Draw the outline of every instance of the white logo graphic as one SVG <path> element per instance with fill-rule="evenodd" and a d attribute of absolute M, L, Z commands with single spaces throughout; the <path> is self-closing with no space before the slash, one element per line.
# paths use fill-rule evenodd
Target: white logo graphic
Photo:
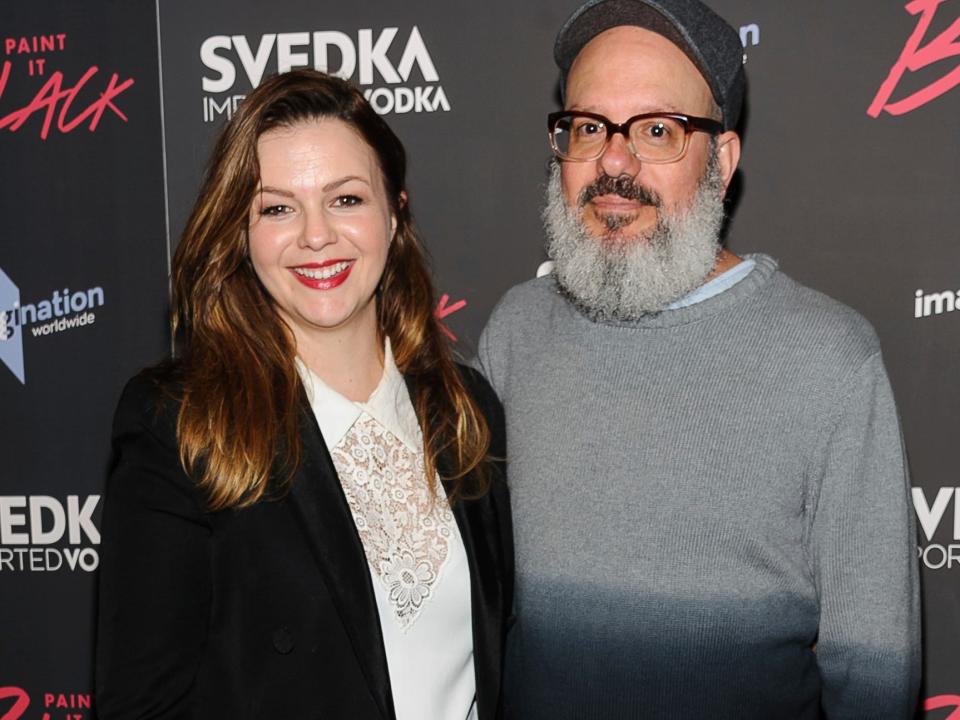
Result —
<path fill-rule="evenodd" d="M 758 46 L 760 43 L 760 29 L 759 25 L 754 23 L 739 27 L 739 35 L 742 45 L 746 48 L 752 46 Z"/>
<path fill-rule="evenodd" d="M 397 39 L 400 28 L 359 29 L 356 38 L 337 30 L 264 34 L 254 44 L 244 35 L 217 35 L 206 38 L 200 48 L 201 61 L 208 71 L 202 78 L 203 100 L 203 119 L 211 123 L 221 116 L 231 117 L 244 94 L 230 94 L 236 85 L 239 69 L 251 87 L 258 86 L 268 71 L 282 73 L 298 67 L 310 67 L 347 79 L 353 78 L 364 90 L 364 95 L 379 114 L 448 111 L 450 107 L 438 73 L 417 26 L 413 26 L 402 45 Z"/>
<path fill-rule="evenodd" d="M 42 495 L 21 496 L 0 496 L 0 573 L 18 571 L 50 572 L 64 570 L 92 572 L 99 566 L 99 555 L 95 546 L 100 545 L 100 533 L 93 520 L 93 514 L 100 500 L 100 495 L 91 495 L 82 500 L 76 495 L 67 496 L 65 503 L 54 497 Z"/>
<path fill-rule="evenodd" d="M 933 502 L 929 503 L 923 489 L 915 486 L 912 490 L 912 498 L 917 517 L 927 544 L 918 547 L 919 557 L 924 566 L 931 570 L 950 569 L 960 566 L 960 487 L 943 487 L 939 488 Z M 947 508 L 953 504 L 951 535 L 948 539 L 953 539 L 953 543 L 932 542 L 947 514 Z"/>
<path fill-rule="evenodd" d="M 23 337 L 40 337 L 94 324 L 96 317 L 93 309 L 104 305 L 104 289 L 98 286 L 76 291 L 66 287 L 52 291 L 49 298 L 32 303 L 21 304 L 19 287 L 0 269 L 0 359 L 22 383 L 26 383 L 23 350 Z M 25 331 L 29 325 L 29 334 Z"/>
<path fill-rule="evenodd" d="M 918 319 L 951 312 L 960 309 L 960 291 L 945 290 L 941 292 L 927 293 L 921 289 L 915 291 L 914 317 Z"/>

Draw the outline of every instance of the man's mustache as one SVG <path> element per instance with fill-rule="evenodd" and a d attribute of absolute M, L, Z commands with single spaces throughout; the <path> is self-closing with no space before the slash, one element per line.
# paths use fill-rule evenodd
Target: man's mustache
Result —
<path fill-rule="evenodd" d="M 615 178 L 603 173 L 592 183 L 583 189 L 580 194 L 579 205 L 582 209 L 593 198 L 604 195 L 616 195 L 625 199 L 638 201 L 643 204 L 659 208 L 662 203 L 660 196 L 655 192 L 640 185 L 627 175 L 622 175 Z"/>

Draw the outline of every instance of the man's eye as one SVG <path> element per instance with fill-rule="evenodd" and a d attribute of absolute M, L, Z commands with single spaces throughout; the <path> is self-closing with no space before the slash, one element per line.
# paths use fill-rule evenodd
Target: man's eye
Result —
<path fill-rule="evenodd" d="M 675 134 L 675 130 L 670 123 L 660 120 L 650 122 L 639 127 L 639 136 L 644 142 L 660 144 L 670 142 Z"/>
<path fill-rule="evenodd" d="M 589 121 L 581 122 L 575 125 L 574 130 L 576 134 L 585 137 L 592 136 L 603 132 L 603 127 L 600 123 Z"/>
<path fill-rule="evenodd" d="M 272 205 L 263 207 L 260 211 L 260 215 L 271 216 L 280 216 L 288 213 L 292 211 L 290 207 L 285 205 Z"/>

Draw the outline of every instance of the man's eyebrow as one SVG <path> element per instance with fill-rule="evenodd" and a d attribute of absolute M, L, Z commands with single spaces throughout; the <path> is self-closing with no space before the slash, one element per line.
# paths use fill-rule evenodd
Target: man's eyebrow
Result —
<path fill-rule="evenodd" d="M 678 114 L 687 114 L 672 103 L 665 103 L 663 104 L 652 104 L 648 107 L 640 112 L 631 113 L 631 117 L 635 115 L 653 113 Z M 568 112 L 590 112 L 596 114 L 605 114 L 600 112 L 593 106 L 587 106 L 575 105 L 565 109 Z"/>

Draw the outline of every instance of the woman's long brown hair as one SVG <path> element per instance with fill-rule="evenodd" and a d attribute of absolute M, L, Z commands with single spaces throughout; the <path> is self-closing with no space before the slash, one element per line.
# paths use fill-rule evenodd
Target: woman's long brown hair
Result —
<path fill-rule="evenodd" d="M 412 401 L 423 433 L 427 482 L 436 475 L 439 455 L 449 459 L 444 478 L 455 481 L 451 498 L 483 495 L 489 482 L 484 462 L 490 442 L 489 428 L 479 407 L 467 391 L 433 311 L 435 296 L 429 270 L 404 196 L 406 159 L 400 140 L 353 86 L 345 81 L 310 70 L 297 70 L 268 79 L 243 100 L 218 140 L 199 196 L 173 259 L 171 330 L 183 345 L 177 373 L 182 399 L 176 428 L 182 466 L 207 493 L 210 510 L 244 506 L 285 493 L 301 458 L 302 386 L 295 366 L 296 342 L 255 273 L 248 256 L 247 221 L 260 181 L 256 142 L 267 130 L 328 117 L 345 122 L 367 142 L 378 159 L 387 195 L 397 224 L 377 298 L 378 331 L 390 338 L 397 368 L 413 381 Z"/>

